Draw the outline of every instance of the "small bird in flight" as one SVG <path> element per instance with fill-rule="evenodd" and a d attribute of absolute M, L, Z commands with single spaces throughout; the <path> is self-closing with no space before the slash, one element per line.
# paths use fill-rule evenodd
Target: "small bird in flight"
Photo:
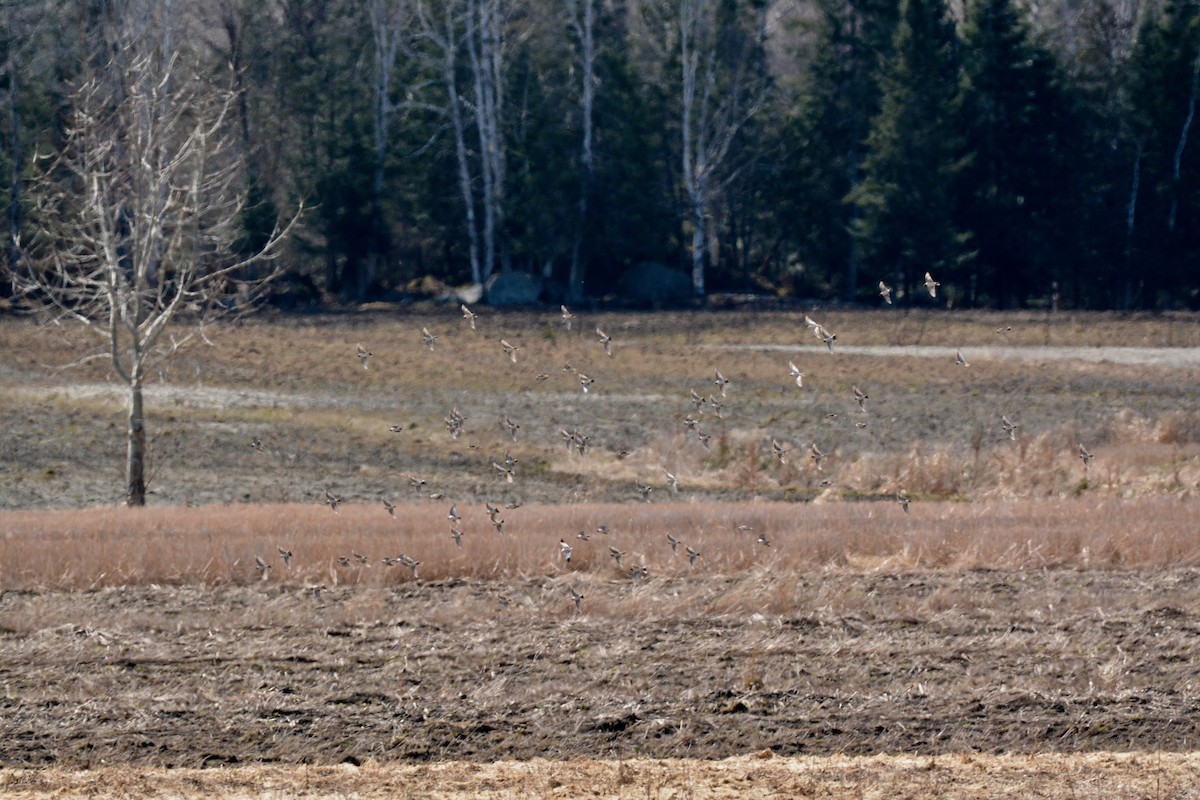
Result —
<path fill-rule="evenodd" d="M 621 559 L 626 554 L 615 547 L 610 546 L 610 556 L 614 559 L 618 566 L 621 566 Z"/>
<path fill-rule="evenodd" d="M 277 547 L 280 556 L 283 560 L 286 567 L 290 568 L 290 564 L 293 557 L 292 551 L 285 549 L 281 547 Z"/>
<path fill-rule="evenodd" d="M 821 462 L 825 455 L 824 453 L 820 451 L 816 443 L 813 443 L 810 448 L 810 457 L 814 460 L 817 470 L 822 471 Z"/>
<path fill-rule="evenodd" d="M 1016 432 L 1020 425 L 1013 423 L 1004 415 L 1001 416 L 1001 426 L 1012 442 L 1016 440 Z"/>
<path fill-rule="evenodd" d="M 909 505 L 910 501 L 906 493 L 901 491 L 896 493 L 895 499 L 901 506 L 905 514 L 909 514 Z"/>
<path fill-rule="evenodd" d="M 567 331 L 570 331 L 572 327 L 572 321 L 575 316 L 564 304 L 560 305 L 561 317 Z"/>
<path fill-rule="evenodd" d="M 969 367 L 971 365 L 965 359 L 960 350 L 956 350 L 956 365 L 965 367 Z"/>
<path fill-rule="evenodd" d="M 517 363 L 517 358 L 516 354 L 520 347 L 509 343 L 505 340 L 501 338 L 500 343 L 509 359 L 513 364 Z"/>
<path fill-rule="evenodd" d="M 463 532 L 460 530 L 451 527 L 450 534 L 454 541 L 457 548 L 461 550 L 462 548 L 462 538 Z"/>
<path fill-rule="evenodd" d="M 517 442 L 517 432 L 521 426 L 513 421 L 506 415 L 504 423 L 506 428 L 509 432 L 513 442 Z"/>
<path fill-rule="evenodd" d="M 357 355 L 364 370 L 369 368 L 368 364 L 369 359 L 374 355 L 360 343 L 357 347 Z"/>
<path fill-rule="evenodd" d="M 569 587 L 569 590 L 577 611 L 581 612 L 581 605 L 584 598 L 584 595 L 578 592 L 573 588 Z"/>
<path fill-rule="evenodd" d="M 707 400 L 708 403 L 716 415 L 718 419 L 723 419 L 722 411 L 723 407 L 723 403 L 714 396 L 710 395 Z"/>
<path fill-rule="evenodd" d="M 340 496 L 333 493 L 327 488 L 325 491 L 325 503 L 329 505 L 334 513 L 339 513 L 338 508 L 343 499 Z"/>
<path fill-rule="evenodd" d="M 672 492 L 678 492 L 677 477 L 674 473 L 664 469 L 669 486 Z"/>
<path fill-rule="evenodd" d="M 476 330 L 476 323 L 477 315 L 470 310 L 464 303 L 460 306 L 462 313 L 463 319 L 468 322 L 472 330 Z"/>
<path fill-rule="evenodd" d="M 611 341 L 611 337 L 598 327 L 595 330 L 595 331 L 606 354 L 611 357 L 612 356 Z"/>
<path fill-rule="evenodd" d="M 789 369 L 791 377 L 793 377 L 798 387 L 802 387 L 803 374 L 797 366 L 793 362 L 789 361 Z"/>
<path fill-rule="evenodd" d="M 1093 455 L 1086 449 L 1081 442 L 1079 445 L 1079 457 L 1083 463 L 1084 471 L 1088 471 L 1090 465 L 1090 461 L 1093 459 Z"/>
<path fill-rule="evenodd" d="M 396 515 L 395 512 L 396 506 L 387 498 L 383 498 L 382 501 L 384 507 L 388 514 L 394 519 Z"/>
<path fill-rule="evenodd" d="M 579 378 L 582 390 L 584 394 L 588 394 L 591 388 L 594 383 L 594 379 L 587 375 L 579 372 Z"/>
<path fill-rule="evenodd" d="M 670 533 L 666 534 L 667 541 L 671 549 L 673 554 L 677 554 L 677 549 L 680 543 L 680 541 L 672 536 Z"/>
<path fill-rule="evenodd" d="M 689 561 L 690 565 L 694 567 L 696 560 L 701 557 L 700 553 L 694 549 L 690 546 L 686 546 L 686 551 Z"/>
<path fill-rule="evenodd" d="M 570 563 L 573 552 L 572 546 L 565 542 L 565 540 L 560 538 L 560 552 L 566 563 Z"/>
<path fill-rule="evenodd" d="M 889 287 L 881 280 L 879 283 L 879 294 L 888 305 L 892 304 L 892 289 Z"/>
<path fill-rule="evenodd" d="M 726 397 L 726 388 L 730 382 L 719 370 L 714 370 L 714 383 L 718 388 L 722 397 Z"/>
<path fill-rule="evenodd" d="M 933 279 L 930 273 L 926 271 L 924 278 L 924 285 L 929 292 L 931 297 L 936 298 L 937 294 L 937 289 L 941 284 Z"/>
<path fill-rule="evenodd" d="M 438 337 L 430 332 L 427 327 L 422 327 L 422 339 L 427 348 L 432 352 L 434 349 L 434 344 Z"/>
<path fill-rule="evenodd" d="M 649 497 L 650 493 L 653 491 L 653 487 L 649 485 L 641 484 L 640 481 L 635 481 L 637 490 L 645 502 L 650 502 Z"/>
<path fill-rule="evenodd" d="M 256 568 L 260 575 L 260 579 L 265 581 L 267 578 L 270 565 L 265 562 L 261 556 L 257 555 L 255 556 L 256 564 Z"/>
<path fill-rule="evenodd" d="M 867 394 L 862 391 L 856 384 L 852 388 L 856 401 L 860 409 L 864 413 L 866 413 L 865 402 L 869 399 Z"/>
<path fill-rule="evenodd" d="M 820 339 L 821 337 L 820 333 L 821 329 L 821 325 L 812 319 L 807 315 L 805 315 L 804 320 L 806 327 L 812 332 L 816 338 Z"/>

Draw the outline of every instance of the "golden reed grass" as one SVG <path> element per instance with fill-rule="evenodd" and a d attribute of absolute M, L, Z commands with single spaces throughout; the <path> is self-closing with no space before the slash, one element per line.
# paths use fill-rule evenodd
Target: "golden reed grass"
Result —
<path fill-rule="evenodd" d="M 629 582 L 631 567 L 646 566 L 651 580 L 675 576 L 733 576 L 766 570 L 781 575 L 823 570 L 880 571 L 989 568 L 1154 568 L 1200 564 L 1200 542 L 1195 535 L 1196 508 L 1188 498 L 1082 498 L 965 503 L 913 502 L 907 515 L 896 502 L 766 503 L 689 503 L 530 505 L 503 511 L 505 535 L 497 534 L 482 506 L 460 507 L 463 548 L 458 550 L 449 534 L 448 504 L 427 502 L 399 506 L 394 519 L 379 505 L 343 505 L 337 514 L 320 505 L 243 505 L 19 511 L 0 514 L 0 588 L 72 589 L 153 584 L 248 584 L 259 580 L 256 555 L 272 565 L 265 584 L 387 586 L 415 580 L 558 578 Z M 406 566 L 385 566 L 380 559 L 403 554 L 420 562 L 416 578 Z M 570 564 L 561 557 L 560 539 L 574 548 Z M 290 568 L 278 556 L 280 546 L 295 553 Z M 701 553 L 694 566 L 688 562 L 685 545 Z M 668 533 L 682 542 L 675 554 L 667 542 Z M 610 554 L 610 546 L 624 553 L 619 567 Z M 353 560 L 354 552 L 368 557 L 365 565 Z M 339 565 L 338 557 L 351 558 L 351 567 Z"/>

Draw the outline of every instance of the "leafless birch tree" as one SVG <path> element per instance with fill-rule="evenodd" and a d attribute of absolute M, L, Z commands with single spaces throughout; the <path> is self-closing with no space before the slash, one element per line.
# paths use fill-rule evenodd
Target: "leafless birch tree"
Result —
<path fill-rule="evenodd" d="M 491 276 L 497 265 L 497 233 L 504 215 L 504 193 L 505 151 L 500 122 L 503 104 L 502 14 L 500 0 L 446 0 L 430 3 L 416 1 L 416 11 L 420 24 L 420 36 L 429 45 L 435 61 L 434 69 L 446 94 L 444 112 L 454 141 L 459 189 L 464 209 L 472 282 L 480 285 Z M 461 72 L 465 57 L 467 82 Z"/>
<path fill-rule="evenodd" d="M 745 124 L 763 105 L 766 88 L 761 74 L 752 67 L 749 53 L 740 47 L 729 47 L 728 31 L 717 19 L 719 0 L 679 0 L 679 54 L 682 71 L 681 100 L 682 172 L 692 220 L 692 276 L 695 295 L 702 296 L 706 293 L 705 269 L 707 261 L 708 223 L 713 199 L 730 177 L 720 174 L 736 136 Z"/>
<path fill-rule="evenodd" d="M 102 339 L 112 370 L 129 391 L 126 470 L 126 504 L 139 507 L 146 502 L 146 439 L 143 391 L 148 367 L 203 331 L 206 322 L 245 307 L 275 271 L 260 270 L 251 278 L 251 265 L 272 260 L 299 213 L 273 231 L 262 248 L 250 254 L 233 255 L 245 191 L 232 123 L 234 92 L 207 84 L 188 68 L 187 55 L 172 44 L 184 38 L 171 32 L 172 15 L 160 7 L 131 3 L 118 10 L 106 58 L 76 87 L 64 150 L 42 170 L 33 217 L 39 234 L 27 246 L 14 278 L 25 299 L 57 318 L 78 320 Z"/>
<path fill-rule="evenodd" d="M 383 223 L 383 203 L 385 168 L 393 116 L 398 106 L 392 96 L 392 84 L 397 58 L 412 17 L 408 0 L 370 0 L 368 7 L 374 46 L 374 68 L 372 76 L 372 141 L 374 152 L 374 163 L 370 218 L 372 245 L 368 254 L 366 269 L 360 272 L 356 296 L 365 296 L 370 284 L 376 278 L 384 248 Z"/>
<path fill-rule="evenodd" d="M 503 110 L 504 68 L 502 44 L 502 17 L 500 0 L 467 0 L 466 47 L 470 63 L 474 95 L 474 116 L 479 139 L 483 218 L 483 274 L 484 280 L 493 272 L 497 264 L 498 235 L 504 219 L 504 199 L 506 156 L 501 124 Z M 506 255 L 499 253 L 500 260 L 507 262 Z"/>
<path fill-rule="evenodd" d="M 580 82 L 581 86 L 580 105 L 582 135 L 580 152 L 582 175 L 578 205 L 578 226 L 575 234 L 568 277 L 567 293 L 570 301 L 577 302 L 582 298 L 583 276 L 583 267 L 580 256 L 582 242 L 587 220 L 588 204 L 594 172 L 593 132 L 594 127 L 595 69 L 595 0 L 566 0 L 571 24 L 578 40 L 581 69 Z"/>

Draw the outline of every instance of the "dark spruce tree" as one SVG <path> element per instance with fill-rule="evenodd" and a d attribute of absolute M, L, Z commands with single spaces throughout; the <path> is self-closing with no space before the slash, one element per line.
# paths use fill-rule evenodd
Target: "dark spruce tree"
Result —
<path fill-rule="evenodd" d="M 891 56 L 883 61 L 880 71 L 880 109 L 872 122 L 868 143 L 869 152 L 863 163 L 863 180 L 849 195 L 861 211 L 854 228 L 860 242 L 865 280 L 891 279 L 902 292 L 901 302 L 929 296 L 913 291 L 928 270 L 947 287 L 935 302 L 955 301 L 961 296 L 959 267 L 965 244 L 954 223 L 954 186 L 962 166 L 958 106 L 959 56 L 954 20 L 944 0 L 902 0 Z"/>
<path fill-rule="evenodd" d="M 840 294 L 848 300 L 870 297 L 873 284 L 858 281 L 858 242 L 853 230 L 860 211 L 856 202 L 846 202 L 861 181 L 868 133 L 879 108 L 879 86 L 875 78 L 880 55 L 889 51 L 896 21 L 897 4 L 875 0 L 819 0 L 814 20 L 800 25 L 799 72 L 793 88 L 792 111 L 784 121 L 778 154 L 779 191 L 776 206 L 777 225 L 788 233 L 786 245 L 794 254 L 794 260 L 805 267 L 796 288 L 803 292 Z"/>
<path fill-rule="evenodd" d="M 1035 42 L 1024 8 L 1011 0 L 968 0 L 963 25 L 962 131 L 967 156 L 960 176 L 959 229 L 969 233 L 974 256 L 965 272 L 965 303 L 1003 307 L 1024 305 L 1031 297 L 1050 298 L 1060 277 L 1056 271 L 1061 260 L 1057 232 L 1069 210 L 1057 202 L 1061 194 L 1071 188 L 1070 177 L 1064 167 L 1063 146 L 1072 140 L 1056 75 L 1056 65 L 1049 53 Z"/>

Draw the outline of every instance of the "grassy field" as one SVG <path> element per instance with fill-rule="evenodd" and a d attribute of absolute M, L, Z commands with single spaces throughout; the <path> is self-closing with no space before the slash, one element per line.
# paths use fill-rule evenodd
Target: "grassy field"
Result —
<path fill-rule="evenodd" d="M 655 487 L 654 502 L 666 496 L 668 470 L 677 476 L 682 500 L 886 499 L 901 491 L 917 499 L 1016 499 L 1098 493 L 1114 496 L 1188 494 L 1200 483 L 1200 411 L 1198 405 L 1197 316 L 1031 315 L 811 312 L 840 335 L 831 354 L 804 328 L 802 312 L 583 315 L 569 334 L 547 313 L 484 314 L 472 332 L 451 308 L 430 306 L 394 314 L 266 320 L 211 331 L 158 365 L 148 391 L 151 504 L 321 503 L 328 488 L 350 503 L 382 503 L 440 494 L 449 500 L 565 503 L 638 501 L 637 482 Z M 123 393 L 109 381 L 103 357 L 78 363 L 91 344 L 81 330 L 10 320 L 0 326 L 0 347 L 13 358 L 0 364 L 3 442 L 0 508 L 109 506 L 123 497 Z M 586 457 L 566 449 L 560 430 L 589 437 Z M 466 417 L 462 436 L 452 440 L 443 419 L 456 409 Z M 492 464 L 515 457 L 517 482 L 506 484 Z M 614 356 L 606 357 L 593 330 L 599 326 L 613 336 Z M 375 353 L 365 371 L 353 353 L 360 342 Z M 1097 456 L 1086 474 L 1077 455 L 1080 442 Z M 506 358 L 499 339 L 521 345 L 515 365 Z M 420 342 L 422 326 L 440 335 L 431 352 Z M 713 380 L 718 369 L 731 381 L 722 399 Z M 1105 360 L 1137 346 L 1133 364 Z M 1000 427 L 1003 415 L 1019 426 L 1015 441 Z M 806 373 L 800 388 L 788 372 L 789 360 Z M 580 391 L 579 372 L 596 380 L 588 395 Z M 854 400 L 855 385 L 870 397 L 863 412 Z M 813 444 L 826 455 L 818 470 L 810 455 Z M 971 366 L 957 367 L 953 351 L 962 349 Z M 780 443 L 786 464 L 774 457 L 773 442 Z M 504 420 L 520 425 L 513 442 Z"/>
<path fill-rule="evenodd" d="M 259 320 L 210 330 L 157 365 L 147 395 L 151 458 L 150 507 L 122 509 L 123 396 L 84 330 L 12 318 L 0 327 L 0 721 L 0 791 L 17 796 L 95 791 L 101 765 L 136 765 L 141 785 L 108 792 L 239 795 L 364 793 L 407 779 L 446 797 L 489 791 L 564 796 L 1004 796 L 1038 786 L 1049 796 L 1185 796 L 1200 709 L 1189 658 L 1200 626 L 1200 547 L 1194 530 L 1200 479 L 1200 316 L 808 310 L 838 337 L 831 353 L 804 326 L 805 311 L 578 314 L 570 333 L 553 313 L 480 311 L 474 332 L 451 306 L 421 305 L 384 312 Z M 484 775 L 483 784 L 409 764 L 429 760 Z M 456 438 L 444 422 L 453 410 L 466 418 Z M 213 781 L 182 770 L 225 765 Z M 563 433 L 587 439 L 585 454 L 567 446 Z M 360 342 L 374 354 L 364 370 L 354 352 Z M 595 328 L 612 335 L 613 356 L 602 350 Z M 499 339 L 520 347 L 509 361 Z"/>

